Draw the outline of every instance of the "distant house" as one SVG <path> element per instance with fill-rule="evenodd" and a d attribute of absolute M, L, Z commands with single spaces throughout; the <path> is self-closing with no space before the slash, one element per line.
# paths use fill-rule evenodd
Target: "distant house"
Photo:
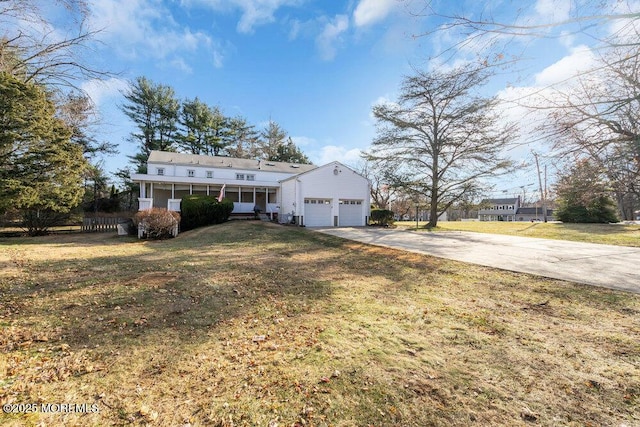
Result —
<path fill-rule="evenodd" d="M 524 207 L 518 209 L 516 216 L 516 221 L 544 221 L 543 209 L 540 207 Z M 547 209 L 547 220 L 553 220 L 554 210 L 550 209 Z"/>
<path fill-rule="evenodd" d="M 479 221 L 516 221 L 516 214 L 520 206 L 520 197 L 515 198 L 489 199 L 482 200 L 481 204 L 482 208 L 478 211 L 478 217 Z"/>
<path fill-rule="evenodd" d="M 521 200 L 518 196 L 517 198 L 491 199 L 485 199 L 480 203 L 485 208 L 478 210 L 478 219 L 481 221 L 544 221 L 543 209 L 540 207 L 520 207 Z M 551 209 L 547 209 L 547 220 L 553 220 L 554 211 Z"/>
<path fill-rule="evenodd" d="M 294 222 L 299 225 L 314 226 L 363 226 L 367 224 L 370 211 L 369 181 L 348 167 L 336 161 L 322 166 L 216 156 L 197 155 L 159 151 L 152 151 L 147 162 L 147 174 L 132 174 L 132 180 L 140 185 L 139 210 L 158 207 L 179 212 L 182 197 L 195 194 L 219 196 L 224 187 L 224 197 L 234 202 L 233 214 L 253 214 L 255 208 L 281 222 Z"/>

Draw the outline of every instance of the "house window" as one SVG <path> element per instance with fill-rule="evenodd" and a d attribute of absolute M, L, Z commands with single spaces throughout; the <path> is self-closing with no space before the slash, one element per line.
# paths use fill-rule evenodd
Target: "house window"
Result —
<path fill-rule="evenodd" d="M 206 171 L 206 177 L 209 178 L 213 178 L 213 171 Z"/>
<path fill-rule="evenodd" d="M 188 170 L 187 171 L 188 177 L 194 177 L 195 175 L 195 171 L 196 170 L 190 169 Z"/>
<path fill-rule="evenodd" d="M 244 174 L 238 173 L 236 173 L 236 180 L 244 180 L 245 178 Z"/>
<path fill-rule="evenodd" d="M 160 176 L 164 175 L 164 168 L 157 168 L 157 175 L 162 175 Z"/>
<path fill-rule="evenodd" d="M 226 187 L 225 192 L 225 198 L 226 198 L 234 202 L 239 202 L 239 191 L 238 187 Z"/>
<path fill-rule="evenodd" d="M 249 181 L 255 181 L 255 175 L 253 174 L 247 174 L 246 176 L 246 180 Z"/>
<path fill-rule="evenodd" d="M 254 203 L 253 193 L 253 189 L 244 189 L 244 187 L 241 191 L 241 199 L 240 201 L 244 203 Z"/>
<path fill-rule="evenodd" d="M 269 190 L 268 193 L 268 199 L 267 203 L 273 204 L 277 203 L 277 195 L 275 190 Z"/>

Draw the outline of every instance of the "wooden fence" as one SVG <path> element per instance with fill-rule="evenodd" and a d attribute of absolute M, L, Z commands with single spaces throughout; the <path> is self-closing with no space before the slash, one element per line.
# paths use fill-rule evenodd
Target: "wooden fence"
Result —
<path fill-rule="evenodd" d="M 81 227 L 81 232 L 106 232 L 117 231 L 117 225 L 120 223 L 126 222 L 129 218 L 121 217 L 83 217 L 83 223 Z"/>

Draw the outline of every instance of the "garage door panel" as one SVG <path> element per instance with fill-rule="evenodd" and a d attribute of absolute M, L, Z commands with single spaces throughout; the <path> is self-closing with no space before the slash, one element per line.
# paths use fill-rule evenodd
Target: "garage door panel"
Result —
<path fill-rule="evenodd" d="M 309 227 L 320 226 L 332 226 L 331 207 L 330 200 L 324 199 L 305 199 L 304 224 Z"/>
<path fill-rule="evenodd" d="M 341 200 L 339 206 L 339 226 L 365 226 L 364 222 L 363 203 L 361 200 Z"/>

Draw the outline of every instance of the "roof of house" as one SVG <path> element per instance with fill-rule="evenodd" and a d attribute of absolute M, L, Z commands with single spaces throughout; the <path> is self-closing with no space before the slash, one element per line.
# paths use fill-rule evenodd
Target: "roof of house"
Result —
<path fill-rule="evenodd" d="M 483 199 L 481 203 L 486 204 L 515 204 L 518 202 L 518 198 L 502 198 L 500 199 Z"/>
<path fill-rule="evenodd" d="M 315 168 L 304 171 L 297 175 L 286 178 L 280 181 L 281 182 L 287 181 L 292 179 L 297 178 L 301 175 L 311 172 L 316 172 L 314 171 L 333 166 L 337 168 L 340 167 L 344 168 L 363 179 L 368 181 L 368 179 L 359 173 L 347 166 L 338 161 L 333 161 L 326 164 Z"/>
<path fill-rule="evenodd" d="M 317 168 L 315 165 L 248 159 L 219 156 L 198 155 L 153 150 L 150 154 L 148 162 L 153 163 L 168 163 L 184 165 L 194 165 L 205 166 L 215 168 L 232 168 L 246 170 L 282 172 L 296 174 L 308 171 Z"/>

